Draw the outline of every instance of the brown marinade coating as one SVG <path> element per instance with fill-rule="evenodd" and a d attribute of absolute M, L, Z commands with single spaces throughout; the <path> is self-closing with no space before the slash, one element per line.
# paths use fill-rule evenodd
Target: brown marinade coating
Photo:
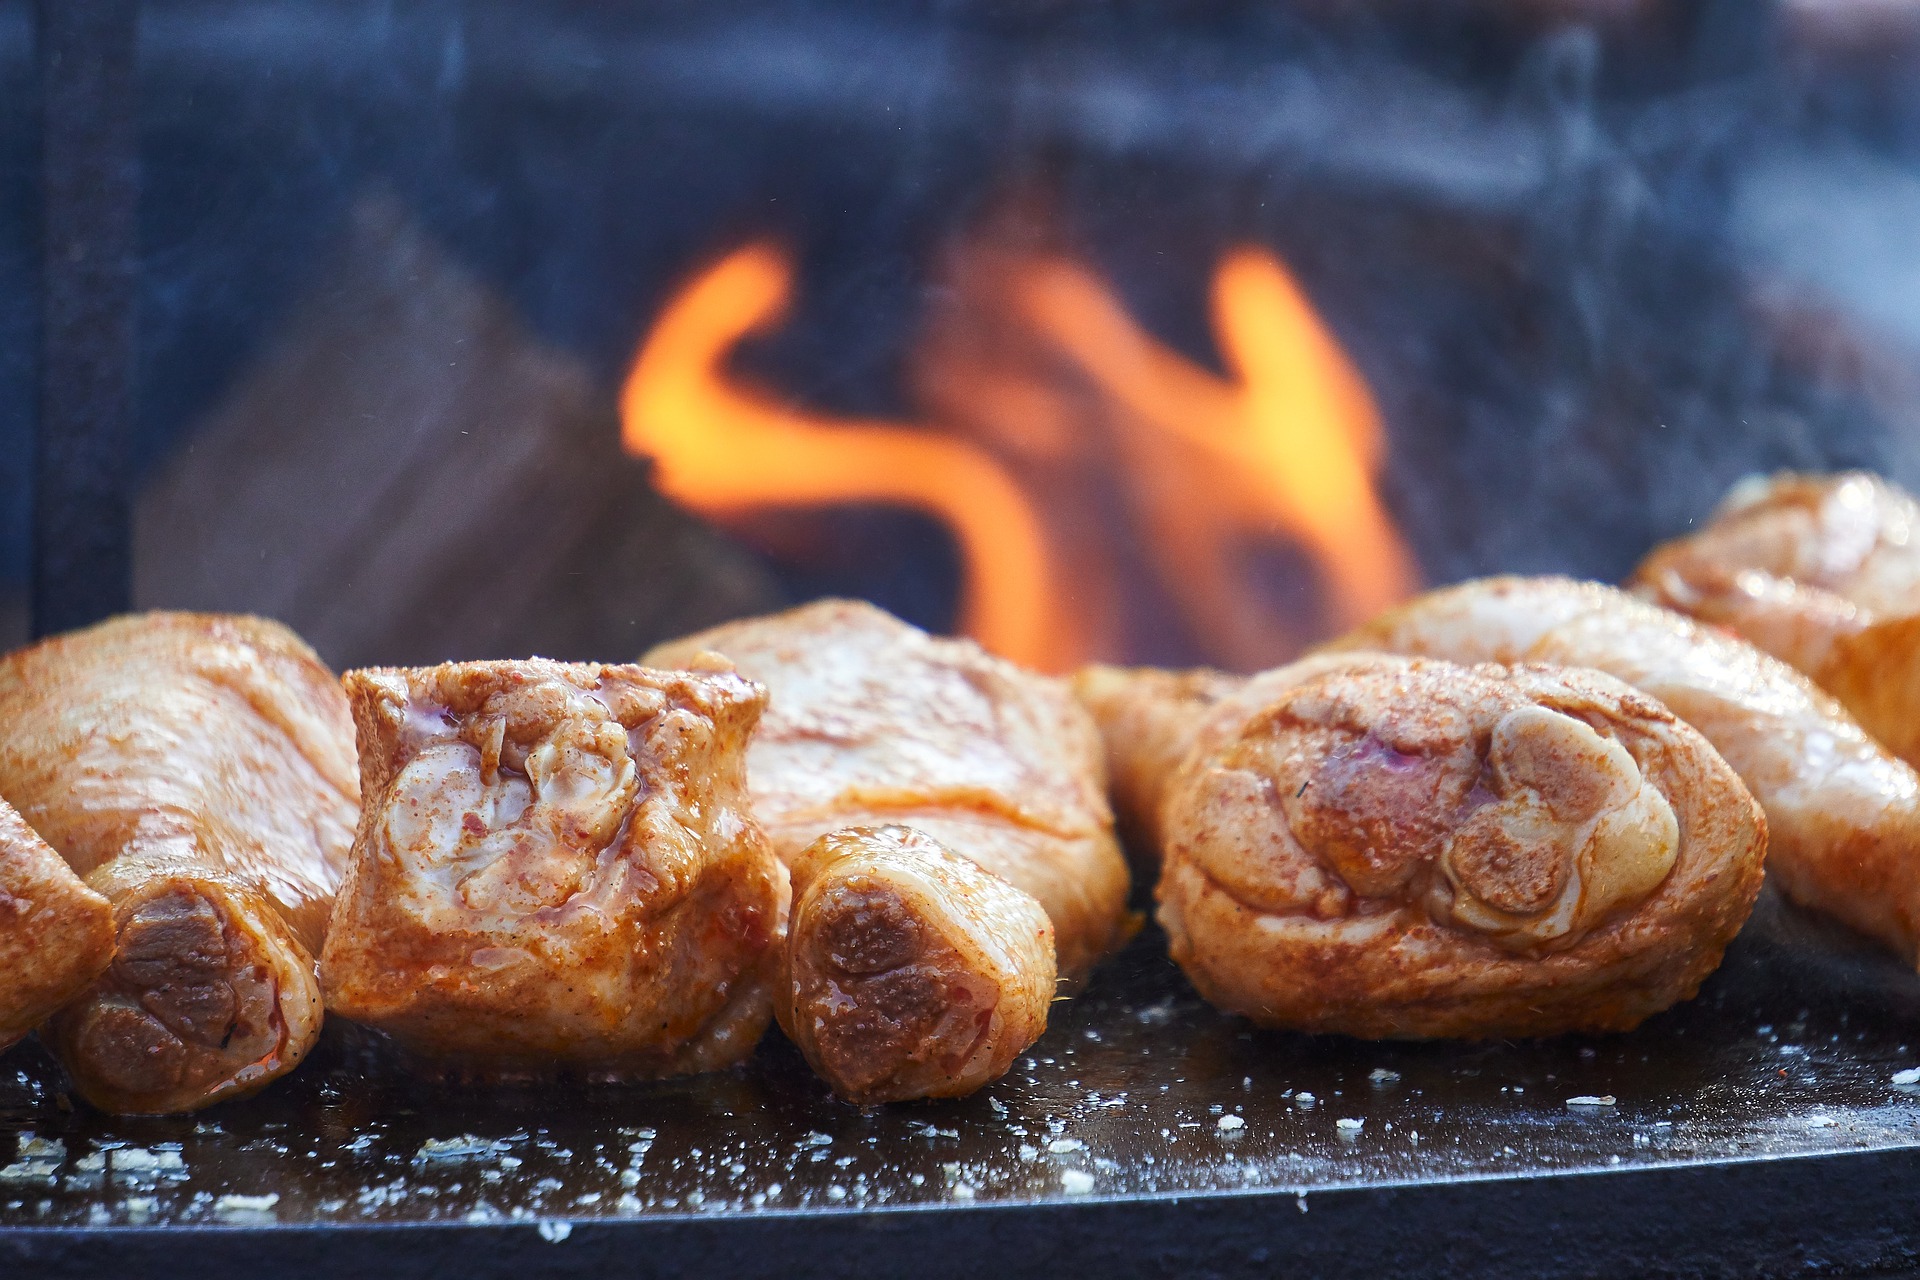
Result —
<path fill-rule="evenodd" d="M 1867 733 L 1837 702 L 1795 670 L 1731 635 L 1601 584 L 1564 579 L 1507 577 L 1473 581 L 1425 594 L 1358 629 L 1334 646 L 1425 655 L 1465 662 L 1548 662 L 1597 668 L 1658 699 L 1702 734 L 1736 770 L 1766 812 L 1769 832 L 1768 874 L 1789 897 L 1873 936 L 1912 961 L 1920 944 L 1920 776 Z"/>
<path fill-rule="evenodd" d="M 126 1113 L 185 1111 L 256 1089 L 297 1065 L 318 1035 L 322 1013 L 314 964 L 358 812 L 351 725 L 337 681 L 304 644 L 283 626 L 256 618 L 152 612 L 120 618 L 21 650 L 0 661 L 0 788 L 25 819 L 113 909 L 115 943 L 111 965 L 84 994 L 57 1013 L 42 1032 L 89 1103 Z"/>
<path fill-rule="evenodd" d="M 1626 1029 L 1695 992 L 1747 916 L 1760 886 L 1766 822 L 1737 777 L 1705 740 L 1660 704 L 1597 672 L 1541 667 L 1476 667 L 1358 653 L 1306 662 L 1257 677 L 1209 711 L 1168 790 L 1162 817 L 1165 867 L 1157 895 L 1173 956 L 1210 1001 L 1265 1025 L 1377 1038 L 1492 1037 Z"/>
<path fill-rule="evenodd" d="M 352 671 L 344 679 L 358 729 L 365 808 L 321 964 L 330 1010 L 379 1029 L 446 1071 L 480 1078 L 575 1072 L 596 1077 L 650 1077 L 724 1067 L 750 1053 L 771 1017 L 769 979 L 785 906 L 786 880 L 764 835 L 747 811 L 745 747 L 765 703 L 764 690 L 739 677 L 533 660 Z"/>
<path fill-rule="evenodd" d="M 0 801 L 0 976 L 0 1050 L 29 1033 L 46 1017 L 78 995 L 105 969 L 113 956 L 112 908 L 105 898 L 89 889 L 4 799 Z"/>
<path fill-rule="evenodd" d="M 783 1029 L 842 1097 L 861 1104 L 964 1095 L 999 1077 L 1044 1030 L 1056 979 L 1052 926 L 1036 899 L 909 827 L 843 829 L 820 837 L 793 862 L 794 904 L 786 947 L 789 980 L 776 995 L 776 1012 Z"/>
<path fill-rule="evenodd" d="M 1157 866 L 1159 812 L 1166 787 L 1191 744 L 1192 734 L 1207 710 L 1245 683 L 1245 677 L 1205 668 L 1180 671 L 1091 665 L 1080 670 L 1073 678 L 1074 693 L 1090 712 L 1102 736 L 1111 795 L 1119 825 L 1137 861 Z"/>
<path fill-rule="evenodd" d="M 648 662 L 729 665 L 770 688 L 770 709 L 751 746 L 750 777 L 755 812 L 797 877 L 783 1023 L 823 1077 L 848 1099 L 877 1101 L 963 1093 L 997 1076 L 1044 1028 L 1045 1001 L 1033 1004 L 1039 985 L 1078 980 L 1129 936 L 1135 922 L 1125 907 L 1130 879 L 1111 826 L 1097 729 L 1064 683 L 1015 667 L 967 641 L 935 638 L 864 603 L 828 600 L 776 615 L 730 624 L 654 649 Z M 814 987 L 818 949 L 852 893 L 843 880 L 856 874 L 928 948 L 862 985 L 862 1007 L 826 1018 Z M 1023 918 L 1031 901 L 1051 927 L 1043 958 L 1037 940 L 1006 921 Z M 822 875 L 833 891 L 808 892 L 805 872 L 830 850 L 837 857 Z M 911 828 L 911 840 L 850 830 L 891 827 Z M 959 1025 L 983 1019 L 987 1037 L 977 1043 Z M 980 1002 L 997 990 L 1006 1004 L 990 1012 Z M 950 1007 L 938 1009 L 937 974 Z"/>
<path fill-rule="evenodd" d="M 1828 475 L 1783 474 L 1741 482 L 1702 529 L 1656 548 L 1639 567 L 1630 585 L 1638 595 L 1711 624 L 1724 627 L 1804 673 L 1836 698 L 1881 744 L 1910 763 L 1920 761 L 1920 503 L 1895 485 L 1865 472 Z"/>

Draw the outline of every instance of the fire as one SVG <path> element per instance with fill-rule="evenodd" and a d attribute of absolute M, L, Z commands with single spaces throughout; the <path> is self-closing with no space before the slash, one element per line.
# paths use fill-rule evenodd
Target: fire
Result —
<path fill-rule="evenodd" d="M 1380 417 L 1364 382 L 1281 262 L 1262 249 L 1241 248 L 1225 256 L 1213 281 L 1212 314 L 1217 342 L 1231 376 L 1222 379 L 1159 343 L 1139 329 L 1101 282 L 1076 264 L 1054 260 L 1027 274 L 1020 298 L 1040 329 L 1119 402 L 1122 440 L 1136 459 L 1126 474 L 1156 536 L 1147 543 L 1166 586 L 1219 644 L 1246 666 L 1276 660 L 1257 630 L 1272 623 L 1248 606 L 1235 551 L 1253 533 L 1276 531 L 1304 546 L 1318 564 L 1327 596 L 1322 626 L 1343 631 L 1411 594 L 1420 584 L 1412 558 L 1376 492 L 1372 478 L 1385 450 Z"/>
<path fill-rule="evenodd" d="M 1044 670 L 1128 655 L 1120 544 L 1131 546 L 1212 660 L 1248 668 L 1283 660 L 1318 633 L 1347 626 L 1416 590 L 1419 574 L 1373 483 L 1385 449 L 1380 417 L 1365 383 L 1280 261 L 1264 250 L 1242 247 L 1224 257 L 1213 280 L 1212 317 L 1224 378 L 1153 339 L 1091 271 L 1063 254 L 971 244 L 955 255 L 947 298 L 931 319 L 915 365 L 915 388 L 930 426 L 846 420 L 791 407 L 727 370 L 737 344 L 778 324 L 792 296 L 792 262 L 766 243 L 739 249 L 708 269 L 671 300 L 640 350 L 622 396 L 623 444 L 655 461 L 663 493 L 723 521 L 758 509 L 863 502 L 904 505 L 935 515 L 954 533 L 963 560 L 962 626 L 990 649 Z M 1274 545 L 1302 549 L 1312 560 L 1318 607 L 1264 598 L 1255 552 Z M 1130 530 L 1107 529 L 1115 503 L 1100 483 L 1115 472 Z"/>
<path fill-rule="evenodd" d="M 966 572 L 961 625 L 986 647 L 1038 666 L 1059 665 L 1045 627 L 1052 576 L 1048 548 L 1030 503 L 1000 465 L 979 448 L 905 425 L 840 419 L 788 408 L 768 393 L 726 377 L 725 360 L 740 340 L 778 324 L 792 295 L 792 262 L 771 244 L 760 243 L 737 250 L 702 275 L 672 301 L 639 353 L 622 395 L 623 444 L 628 451 L 653 458 L 661 492 L 720 519 L 760 507 L 872 502 L 910 506 L 941 517 L 959 541 Z"/>

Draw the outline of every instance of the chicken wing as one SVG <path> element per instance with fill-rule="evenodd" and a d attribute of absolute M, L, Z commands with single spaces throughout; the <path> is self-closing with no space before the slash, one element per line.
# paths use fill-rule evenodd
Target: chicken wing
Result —
<path fill-rule="evenodd" d="M 189 1110 L 257 1088 L 296 1066 L 318 1035 L 322 1012 L 314 966 L 358 809 L 350 722 L 338 683 L 305 645 L 280 625 L 255 618 L 159 613 L 120 618 L 16 652 L 0 663 L 0 791 L 113 909 L 113 962 L 85 993 L 54 1016 L 43 1032 L 85 1099 L 102 1109 L 141 1113 Z"/>
<path fill-rule="evenodd" d="M 1920 932 L 1920 777 L 1867 734 L 1837 702 L 1796 671 L 1744 642 L 1609 587 L 1557 578 L 1494 578 L 1427 593 L 1334 643 L 1336 648 L 1377 649 L 1464 661 L 1540 661 L 1598 668 L 1658 699 L 1702 733 L 1737 771 L 1766 812 L 1770 835 L 1769 870 L 1788 896 L 1881 940 L 1912 962 Z"/>
<path fill-rule="evenodd" d="M 0 1051 L 22 1038 L 54 1011 L 78 995 L 105 970 L 113 955 L 112 909 L 106 899 L 86 887 L 59 855 L 34 832 L 4 800 L 0 800 L 0 973 L 5 975 L 0 992 Z"/>
<path fill-rule="evenodd" d="M 596 1077 L 647 1077 L 720 1068 L 749 1054 L 767 1026 L 786 878 L 746 805 L 745 746 L 766 702 L 764 690 L 738 677 L 535 660 L 350 671 L 344 679 L 359 734 L 364 810 L 322 960 L 322 978 L 331 1011 L 385 1031 L 409 1050 L 455 1074 L 495 1078 L 573 1071 Z"/>
<path fill-rule="evenodd" d="M 1706 622 L 1725 627 L 1803 672 L 1839 699 L 1867 731 L 1908 762 L 1920 761 L 1920 503 L 1895 486 L 1870 474 L 1855 472 L 1829 476 L 1782 474 L 1737 485 L 1704 530 L 1658 547 L 1641 565 L 1630 585 L 1638 594 Z"/>
<path fill-rule="evenodd" d="M 790 980 L 782 1026 L 846 1099 L 860 1104 L 964 1095 L 999 1077 L 1044 1030 L 1057 979 L 1053 927 L 1037 900 L 911 827 L 851 827 L 819 837 L 792 863 L 794 906 L 787 946 Z"/>
<path fill-rule="evenodd" d="M 645 660 L 665 664 L 696 664 L 719 655 L 771 690 L 770 710 L 751 747 L 749 771 L 755 812 L 789 864 L 820 836 L 854 827 L 907 825 L 1036 901 L 1051 925 L 1059 975 L 1079 979 L 1130 934 L 1127 869 L 1112 832 L 1096 729 L 1064 685 L 988 655 L 970 641 L 934 638 L 866 604 L 826 600 L 779 615 L 731 624 L 661 647 Z M 954 1092 L 918 1064 L 971 1061 L 1006 1064 L 1038 1034 L 1042 1026 L 1010 1009 L 989 1024 L 1000 1029 L 994 1046 L 976 1047 L 972 1021 L 916 1016 L 911 1033 L 925 1041 L 890 1048 L 886 1056 L 913 1069 L 895 1078 L 821 1050 L 825 1014 L 797 986 L 802 974 L 822 968 L 831 958 L 798 956 L 790 947 L 791 965 L 777 1013 L 817 1070 L 844 1096 L 904 1098 L 927 1086 Z M 890 870 L 918 858 L 928 863 L 914 893 L 894 895 L 925 938 L 959 938 L 979 883 L 949 885 L 930 843 L 913 841 L 889 851 Z M 834 931 L 811 917 L 834 901 L 825 895 L 802 895 L 791 927 L 796 946 L 824 945 Z M 952 990 L 986 991 L 1002 982 L 988 964 Z M 972 965 L 982 950 L 958 945 L 953 954 Z M 975 1085 L 991 1077 L 974 1071 L 964 1078 Z M 889 987 L 869 982 L 878 999 Z"/>
<path fill-rule="evenodd" d="M 1738 778 L 1706 741 L 1657 702 L 1598 672 L 1542 667 L 1478 667 L 1354 652 L 1256 676 L 1205 714 L 1167 791 L 1161 817 L 1165 864 L 1157 894 L 1173 957 L 1212 1003 L 1266 1025 L 1380 1038 L 1483 1037 L 1626 1029 L 1695 992 L 1747 916 L 1760 886 L 1765 820 Z"/>

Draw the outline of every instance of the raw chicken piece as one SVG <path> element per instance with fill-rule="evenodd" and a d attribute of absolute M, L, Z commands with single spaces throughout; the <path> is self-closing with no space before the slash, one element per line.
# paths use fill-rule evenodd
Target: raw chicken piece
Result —
<path fill-rule="evenodd" d="M 1826 476 L 1782 474 L 1736 485 L 1706 528 L 1657 548 L 1641 565 L 1630 585 L 1639 595 L 1709 623 L 1725 627 L 1801 671 L 1840 700 L 1868 732 L 1909 763 L 1920 761 L 1920 504 L 1900 488 L 1865 472 Z"/>
<path fill-rule="evenodd" d="M 102 1109 L 140 1113 L 186 1111 L 257 1088 L 296 1066 L 318 1035 L 322 1014 L 314 965 L 358 811 L 350 719 L 336 679 L 298 638 L 276 623 L 246 617 L 157 613 L 123 617 L 16 652 L 0 661 L 0 790 L 92 889 L 112 903 L 115 937 L 113 964 L 84 994 L 53 1017 L 43 1033 L 85 1098 Z"/>
<path fill-rule="evenodd" d="M 750 1053 L 768 1023 L 787 879 L 747 810 L 744 772 L 747 741 L 765 705 L 765 691 L 739 677 L 533 660 L 352 671 L 344 678 L 359 733 L 365 808 L 321 965 L 330 1010 L 387 1032 L 408 1049 L 460 1075 L 503 1078 L 570 1070 L 597 1077 L 646 1077 L 723 1068 Z"/>
<path fill-rule="evenodd" d="M 0 800 L 0 976 L 0 1051 L 29 1033 L 47 1016 L 79 994 L 105 970 L 113 955 L 112 909 L 106 899 L 86 887 L 57 853 L 36 834 L 4 800 Z"/>
<path fill-rule="evenodd" d="M 773 616 L 731 624 L 657 648 L 645 660 L 662 664 L 730 663 L 771 690 L 768 714 L 750 749 L 749 777 L 755 813 L 788 863 L 821 836 L 853 827 L 906 825 L 1037 901 L 1052 925 L 1059 976 L 1076 981 L 1129 936 L 1135 922 L 1126 909 L 1129 875 L 1112 832 L 1096 729 L 1064 684 L 993 657 L 969 641 L 934 638 L 869 605 L 832 599 Z M 891 867 L 918 856 L 929 861 L 926 896 L 900 898 L 929 936 L 950 936 L 971 907 L 963 894 L 938 903 L 937 855 L 915 841 L 894 851 Z M 922 1085 L 876 1078 L 876 1068 L 829 1058 L 816 1050 L 809 1060 L 843 1096 L 913 1097 Z M 971 1033 L 952 1020 L 932 1020 L 941 1042 L 887 1050 L 891 1057 L 907 1064 L 960 1060 L 972 1052 Z M 804 964 L 796 959 L 787 978 L 789 1035 L 804 1047 L 820 1044 L 820 1033 L 797 1022 L 825 1016 L 794 995 Z M 996 1024 L 1005 1030 L 986 1060 L 1008 1063 L 1042 1028 L 1011 1012 Z M 797 940 L 828 936 L 802 912 L 791 925 Z M 984 968 L 970 991 L 991 989 L 1000 977 Z"/>
<path fill-rule="evenodd" d="M 1913 962 L 1920 935 L 1920 777 L 1866 733 L 1839 704 L 1790 667 L 1731 636 L 1603 585 L 1558 578 L 1493 578 L 1428 593 L 1344 637 L 1332 647 L 1420 654 L 1467 662 L 1551 662 L 1598 668 L 1657 698 L 1704 735 L 1736 770 L 1766 812 L 1770 837 L 1768 870 L 1788 896 L 1879 939 Z"/>
<path fill-rule="evenodd" d="M 1310 660 L 1255 677 L 1203 715 L 1160 811 L 1165 863 L 1157 894 L 1173 957 L 1211 1002 L 1268 1026 L 1373 1037 L 1494 1037 L 1627 1029 L 1696 991 L 1748 915 L 1760 885 L 1766 823 L 1744 786 L 1707 741 L 1655 701 L 1598 672 L 1544 667 L 1476 667 L 1359 653 Z"/>
<path fill-rule="evenodd" d="M 779 1011 L 782 1027 L 846 1099 L 865 1104 L 917 1098 L 963 1096 L 1006 1073 L 1014 1058 L 1043 1032 L 1056 981 L 1053 927 L 1036 899 L 909 827 L 850 828 L 821 836 L 793 861 L 794 911 L 787 944 L 790 976 Z"/>

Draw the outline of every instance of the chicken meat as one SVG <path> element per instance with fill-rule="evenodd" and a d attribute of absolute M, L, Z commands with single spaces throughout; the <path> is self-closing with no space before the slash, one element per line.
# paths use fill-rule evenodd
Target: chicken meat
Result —
<path fill-rule="evenodd" d="M 950 1017 L 950 1002 L 1008 988 L 968 937 L 964 921 L 979 901 L 1010 901 L 1005 893 L 982 895 L 977 878 L 957 881 L 936 844 L 1035 901 L 1050 924 L 1058 976 L 1075 982 L 1128 937 L 1135 923 L 1125 907 L 1130 879 L 1112 830 L 1097 730 L 1064 684 L 991 656 L 970 641 L 935 638 L 869 605 L 832 599 L 773 616 L 730 624 L 660 647 L 645 660 L 662 664 L 729 663 L 770 689 L 770 710 L 750 749 L 749 775 L 754 811 L 790 865 L 820 837 L 851 828 L 905 826 L 930 839 L 892 842 L 884 866 L 890 876 L 915 858 L 926 864 L 911 890 L 890 893 L 887 911 L 872 915 L 875 954 L 894 948 L 909 919 L 918 938 L 944 940 L 958 961 L 977 966 L 969 980 L 918 983 L 913 1001 L 902 1003 L 908 974 L 864 973 L 863 989 L 888 1002 L 852 1013 L 837 1007 L 831 990 L 801 980 L 832 965 L 831 955 L 796 955 L 797 947 L 828 947 L 847 927 L 811 917 L 838 908 L 839 895 L 800 893 L 790 933 L 788 973 L 777 1009 L 783 1027 L 842 1096 L 876 1099 L 959 1093 L 991 1079 L 1044 1025 L 1010 1009 L 997 1017 L 974 1002 L 966 1019 Z M 861 1061 L 827 1051 L 838 1024 L 860 1026 Z M 946 1079 L 929 1063 L 1000 1064 Z M 902 959 L 907 970 L 953 975 L 953 968 Z M 983 1047 L 973 1040 L 978 1026 L 996 1029 L 997 1042 Z"/>
<path fill-rule="evenodd" d="M 105 898 L 91 890 L 4 800 L 0 800 L 0 973 L 6 976 L 0 991 L 0 1051 L 24 1037 L 53 1012 L 77 996 L 105 970 L 113 956 L 112 908 Z"/>
<path fill-rule="evenodd" d="M 1159 864 L 1159 813 L 1166 786 L 1176 772 L 1206 711 L 1245 684 L 1246 678 L 1206 667 L 1181 671 L 1094 665 L 1083 668 L 1073 678 L 1073 690 L 1094 719 L 1102 739 L 1111 797 L 1118 823 L 1136 863 L 1150 870 Z"/>
<path fill-rule="evenodd" d="M 1753 478 L 1735 487 L 1703 530 L 1660 546 L 1641 564 L 1630 585 L 1637 594 L 1708 623 L 1727 628 L 1804 673 L 1837 698 L 1870 733 L 1909 763 L 1920 762 L 1920 503 L 1898 487 L 1865 472 L 1830 475 L 1785 474 Z"/>
<path fill-rule="evenodd" d="M 746 744 L 766 702 L 763 689 L 733 675 L 532 660 L 351 671 L 344 679 L 358 731 L 364 810 L 322 960 L 322 978 L 330 1011 L 384 1031 L 437 1073 L 484 1079 L 572 1073 L 592 1078 L 650 1077 L 723 1068 L 750 1053 L 768 1023 L 788 881 L 746 805 Z"/>
<path fill-rule="evenodd" d="M 1421 596 L 1337 641 L 1332 648 L 1373 649 L 1471 662 L 1548 662 L 1597 668 L 1658 699 L 1703 734 L 1736 770 L 1768 815 L 1769 873 L 1788 896 L 1880 940 L 1912 962 L 1920 945 L 1920 777 L 1867 733 L 1841 705 L 1789 666 L 1732 636 L 1604 585 L 1557 578 L 1495 578 L 1470 582 Z"/>
<path fill-rule="evenodd" d="M 1657 702 L 1598 672 L 1534 666 L 1479 666 L 1355 653 L 1310 660 L 1256 677 L 1206 711 L 1166 789 L 1160 819 L 1164 861 L 1157 897 L 1172 956 L 1209 1001 L 1268 1026 L 1370 1037 L 1496 1037 L 1627 1029 L 1696 991 L 1748 915 L 1760 886 L 1766 822 L 1743 784 L 1705 739 Z"/>
<path fill-rule="evenodd" d="M 790 982 L 783 1025 L 804 1054 L 847 1100 L 863 1104 L 967 1094 L 1005 1073 L 1016 1056 L 1043 1032 L 1057 979 L 1053 926 L 1036 899 L 910 827 L 852 827 L 822 835 L 792 862 L 794 905 L 787 947 Z"/>
<path fill-rule="evenodd" d="M 318 1035 L 323 1015 L 314 966 L 358 813 L 351 722 L 337 680 L 299 639 L 279 624 L 247 617 L 154 613 L 122 617 L 0 658 L 0 792 L 113 910 L 112 963 L 81 995 L 54 1015 L 42 1032 L 86 1100 L 105 1110 L 141 1113 L 186 1111 L 256 1089 L 297 1065 Z"/>

